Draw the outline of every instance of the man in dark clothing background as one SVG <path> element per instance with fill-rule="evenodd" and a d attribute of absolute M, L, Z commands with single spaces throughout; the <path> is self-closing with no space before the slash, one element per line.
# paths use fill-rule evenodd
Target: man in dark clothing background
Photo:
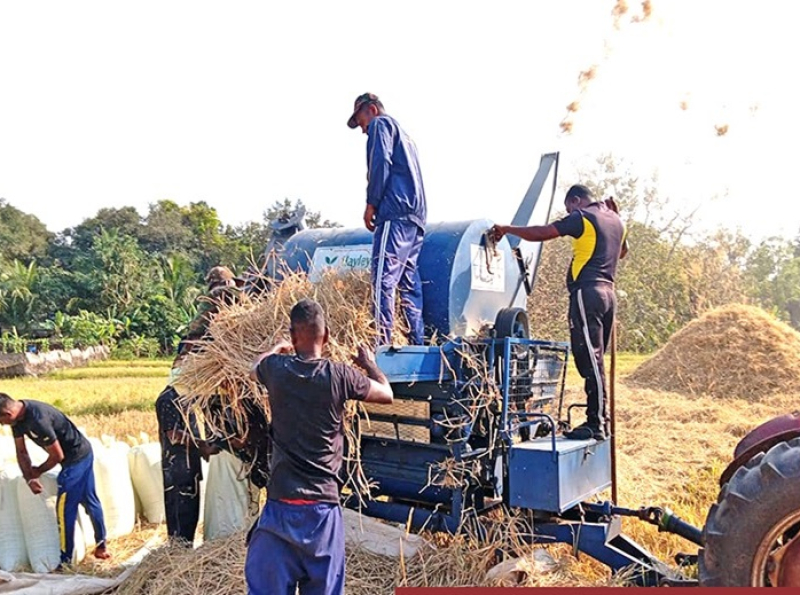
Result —
<path fill-rule="evenodd" d="M 606 405 L 606 386 L 604 364 L 604 353 L 608 347 L 616 309 L 614 283 L 618 262 L 627 252 L 626 232 L 615 202 L 610 198 L 604 201 L 595 201 L 590 190 L 584 185 L 573 185 L 566 194 L 565 205 L 568 215 L 550 225 L 523 227 L 495 225 L 491 231 L 497 242 L 506 234 L 512 234 L 528 241 L 544 241 L 563 236 L 573 237 L 573 258 L 567 273 L 567 286 L 569 293 L 569 318 L 571 347 L 577 369 L 584 380 L 587 399 L 586 422 L 566 433 L 565 437 L 575 439 L 604 439 L 608 437 L 608 411 Z"/>
<path fill-rule="evenodd" d="M 208 293 L 200 298 L 197 311 L 178 347 L 178 354 L 173 363 L 168 384 L 158 397 L 155 404 L 162 458 L 162 470 L 164 486 L 164 502 L 168 537 L 191 548 L 199 520 L 200 500 L 200 484 L 202 477 L 201 457 L 206 459 L 219 451 L 219 447 L 210 445 L 201 439 L 195 413 L 185 408 L 181 402 L 180 369 L 183 358 L 200 348 L 204 341 L 208 340 L 207 332 L 210 322 L 222 303 L 230 304 L 235 299 L 237 280 L 232 271 L 226 266 L 215 266 L 207 273 Z"/>
<path fill-rule="evenodd" d="M 74 528 L 78 513 L 78 506 L 83 505 L 89 516 L 94 529 L 96 547 L 94 553 L 95 558 L 106 559 L 110 557 L 106 545 L 106 532 L 102 506 L 96 493 L 93 466 L 94 459 L 91 444 L 67 416 L 49 404 L 33 400 L 15 400 L 5 393 L 0 393 L 0 424 L 11 426 L 15 442 L 17 458 L 23 476 L 33 494 L 40 494 L 44 488 L 38 478 L 57 465 L 62 465 L 58 476 L 57 519 L 60 535 L 60 560 L 62 565 L 71 563 L 74 549 Z M 48 458 L 41 465 L 33 466 L 24 440 L 26 436 L 47 452 Z"/>
<path fill-rule="evenodd" d="M 270 425 L 263 409 L 251 394 L 239 395 L 239 404 L 244 414 L 241 419 L 233 416 L 232 410 L 223 406 L 221 400 L 215 400 L 204 414 L 210 416 L 219 431 L 208 439 L 209 447 L 230 452 L 246 465 L 248 478 L 253 486 L 259 490 L 268 486 L 271 452 Z"/>
<path fill-rule="evenodd" d="M 172 384 L 168 384 L 156 400 L 155 406 L 158 425 L 159 440 L 161 447 L 165 513 L 168 537 L 189 547 L 193 545 L 195 532 L 199 521 L 200 499 L 200 483 L 202 479 L 201 456 L 209 454 L 200 440 L 196 417 L 193 412 L 185 410 L 180 401 L 180 395 Z"/>
<path fill-rule="evenodd" d="M 394 118 L 386 114 L 382 102 L 373 93 L 364 93 L 355 100 L 354 111 L 347 124 L 351 128 L 360 127 L 368 137 L 367 145 L 368 185 L 364 222 L 367 229 L 373 232 L 372 267 L 374 313 L 378 334 L 378 345 L 390 344 L 394 321 L 395 289 L 399 290 L 401 305 L 408 327 L 408 340 L 411 345 L 422 345 L 424 338 L 422 286 L 417 264 L 423 241 L 427 215 L 426 197 L 415 144 Z"/>
<path fill-rule="evenodd" d="M 264 385 L 268 391 L 271 411 L 272 465 L 268 488 L 268 500 L 249 540 L 245 569 L 248 591 L 252 595 L 283 595 L 294 592 L 297 586 L 301 595 L 330 595 L 343 593 L 345 556 L 343 523 L 340 502 L 340 472 L 343 458 L 345 402 L 349 399 L 391 404 L 393 397 L 390 385 L 375 363 L 373 354 L 362 346 L 352 360 L 367 372 L 367 376 L 354 368 L 322 357 L 323 349 L 328 339 L 328 331 L 322 309 L 315 301 L 305 299 L 293 306 L 290 316 L 291 343 L 283 341 L 257 358 L 252 367 L 251 378 Z"/>

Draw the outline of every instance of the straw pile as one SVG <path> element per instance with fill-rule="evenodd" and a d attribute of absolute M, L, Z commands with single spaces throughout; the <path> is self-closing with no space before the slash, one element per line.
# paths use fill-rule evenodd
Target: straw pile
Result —
<path fill-rule="evenodd" d="M 647 388 L 692 394 L 705 394 L 720 398 L 739 397 L 755 401 L 766 395 L 800 393 L 800 334 L 759 308 L 745 305 L 731 305 L 714 310 L 693 321 L 673 336 L 665 346 L 630 375 L 628 382 Z"/>
<path fill-rule="evenodd" d="M 555 547 L 550 551 L 558 560 L 546 573 L 537 572 L 539 565 L 535 562 L 533 549 L 522 542 L 512 519 L 498 517 L 486 525 L 490 538 L 483 543 L 468 536 L 428 535 L 430 541 L 413 556 L 397 558 L 382 556 L 357 547 L 347 547 L 345 594 L 350 595 L 372 595 L 393 593 L 396 587 L 433 587 L 509 585 L 509 579 L 517 586 L 551 586 L 567 584 L 578 586 L 610 584 L 610 579 L 596 581 L 581 576 L 558 559 L 571 557 L 568 548 Z M 196 594 L 231 595 L 244 592 L 244 565 L 246 552 L 243 533 L 228 538 L 209 542 L 194 550 L 168 545 L 148 555 L 133 574 L 115 591 L 115 595 Z M 501 557 L 520 558 L 530 572 L 493 579 L 486 573 L 499 562 Z"/>

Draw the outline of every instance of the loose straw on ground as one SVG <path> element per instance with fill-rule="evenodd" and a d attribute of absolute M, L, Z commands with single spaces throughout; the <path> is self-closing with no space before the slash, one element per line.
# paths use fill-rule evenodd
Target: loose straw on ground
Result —
<path fill-rule="evenodd" d="M 487 572 L 503 558 L 530 559 L 529 569 L 537 569 L 533 559 L 533 548 L 525 541 L 525 535 L 530 533 L 530 528 L 519 516 L 497 514 L 491 518 L 484 519 L 482 525 L 487 537 L 481 542 L 468 533 L 455 536 L 440 534 L 427 536 L 428 542 L 411 557 L 400 559 L 375 554 L 358 547 L 347 547 L 345 593 L 349 595 L 391 595 L 396 587 L 491 586 L 508 583 L 508 575 L 502 583 L 487 578 Z M 244 562 L 246 553 L 243 533 L 227 538 L 208 542 L 195 550 L 166 546 L 150 554 L 128 580 L 115 591 L 116 595 L 232 595 L 244 592 Z M 552 548 L 551 552 L 555 558 L 555 565 L 548 573 L 530 572 L 513 577 L 513 585 L 520 586 L 588 585 L 613 584 L 608 580 L 589 580 L 573 572 L 562 560 L 572 557 L 567 548 Z"/>

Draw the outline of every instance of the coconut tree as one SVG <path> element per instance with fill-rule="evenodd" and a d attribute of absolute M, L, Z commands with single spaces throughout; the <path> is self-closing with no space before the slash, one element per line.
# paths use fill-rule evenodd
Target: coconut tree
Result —
<path fill-rule="evenodd" d="M 32 322 L 32 315 L 37 298 L 34 288 L 38 277 L 38 267 L 35 260 L 26 265 L 15 259 L 10 266 L 4 267 L 0 277 L 0 324 L 4 328 L 12 328 L 22 331 L 30 326 Z"/>

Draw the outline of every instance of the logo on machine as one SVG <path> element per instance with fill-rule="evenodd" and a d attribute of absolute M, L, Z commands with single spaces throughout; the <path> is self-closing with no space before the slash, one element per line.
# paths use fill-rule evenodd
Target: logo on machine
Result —
<path fill-rule="evenodd" d="M 501 251 L 495 252 L 473 243 L 470 247 L 471 261 L 471 281 L 470 286 L 472 290 L 478 290 L 496 292 L 505 292 L 505 271 L 503 254 Z"/>
<path fill-rule="evenodd" d="M 317 248 L 314 253 L 308 278 L 313 282 L 319 281 L 324 271 L 331 270 L 343 273 L 355 271 L 369 271 L 371 260 L 371 245 L 363 244 L 355 245 Z"/>

